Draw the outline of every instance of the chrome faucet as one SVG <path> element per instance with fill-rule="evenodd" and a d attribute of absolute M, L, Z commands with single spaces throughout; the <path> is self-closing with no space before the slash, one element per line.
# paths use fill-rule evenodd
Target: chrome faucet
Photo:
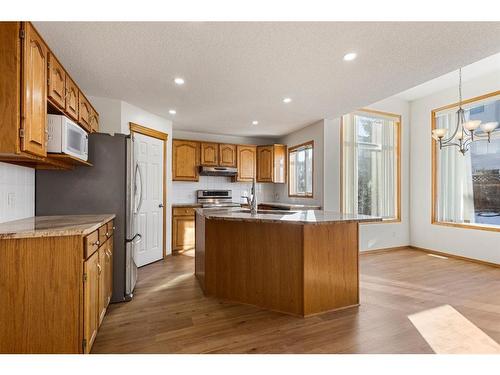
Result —
<path fill-rule="evenodd" d="M 251 194 L 250 196 L 242 196 L 247 199 L 247 203 L 250 207 L 250 211 L 251 215 L 253 215 L 257 214 L 257 200 L 255 186 L 255 176 L 252 181 Z"/>

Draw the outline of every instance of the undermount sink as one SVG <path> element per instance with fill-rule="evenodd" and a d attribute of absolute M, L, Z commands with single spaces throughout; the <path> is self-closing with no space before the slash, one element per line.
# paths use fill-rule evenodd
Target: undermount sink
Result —
<path fill-rule="evenodd" d="M 295 212 L 297 211 L 281 210 L 257 210 L 257 214 L 263 214 L 282 215 L 289 215 L 297 213 Z M 251 213 L 249 209 L 245 209 L 243 210 L 238 210 L 234 212 L 243 213 Z"/>

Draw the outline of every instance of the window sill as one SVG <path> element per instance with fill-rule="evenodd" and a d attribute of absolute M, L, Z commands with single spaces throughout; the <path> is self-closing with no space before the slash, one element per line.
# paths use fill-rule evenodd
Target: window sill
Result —
<path fill-rule="evenodd" d="M 313 195 L 290 195 L 289 193 L 288 197 L 291 198 L 307 198 L 312 199 L 313 197 Z"/>
<path fill-rule="evenodd" d="M 371 222 L 365 223 L 361 222 L 360 224 L 365 225 L 370 225 L 375 224 L 373 225 L 388 224 L 394 224 L 401 223 L 401 219 L 400 218 L 397 218 L 393 219 L 384 219 L 381 221 Z"/>
<path fill-rule="evenodd" d="M 487 231 L 500 232 L 500 227 L 491 225 L 484 224 L 464 223 L 442 222 L 436 221 L 432 221 L 431 224 L 441 226 L 452 227 L 464 229 L 469 229 Z"/>

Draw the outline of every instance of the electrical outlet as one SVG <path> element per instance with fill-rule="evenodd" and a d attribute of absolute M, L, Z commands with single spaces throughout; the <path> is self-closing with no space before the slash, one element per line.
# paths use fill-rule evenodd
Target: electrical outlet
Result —
<path fill-rule="evenodd" d="M 7 194 L 7 207 L 12 209 L 15 208 L 15 192 L 11 192 Z"/>

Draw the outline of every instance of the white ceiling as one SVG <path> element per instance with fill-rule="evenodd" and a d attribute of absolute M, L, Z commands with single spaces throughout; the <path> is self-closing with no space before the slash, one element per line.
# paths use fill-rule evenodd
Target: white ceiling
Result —
<path fill-rule="evenodd" d="M 393 95 L 500 51 L 500 23 L 475 22 L 457 23 L 433 22 L 392 23 L 356 22 L 228 22 L 224 23 L 202 22 L 113 23 L 109 22 L 35 22 L 36 26 L 63 64 L 87 94 L 121 99 L 173 120 L 175 129 L 235 135 L 281 136 L 322 118 L 332 118 Z M 342 60 L 343 55 L 351 51 L 358 52 L 358 58 L 350 63 Z M 182 76 L 187 83 L 180 88 L 172 82 L 175 76 Z M 292 97 L 292 103 L 284 104 L 281 99 L 286 96 Z M 170 108 L 178 110 L 174 118 L 168 112 Z M 259 120 L 259 125 L 251 125 L 252 120 Z"/>

